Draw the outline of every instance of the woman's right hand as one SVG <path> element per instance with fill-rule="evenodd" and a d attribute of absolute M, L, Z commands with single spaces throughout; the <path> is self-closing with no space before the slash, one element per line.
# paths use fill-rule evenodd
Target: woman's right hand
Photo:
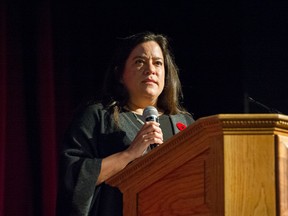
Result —
<path fill-rule="evenodd" d="M 159 128 L 160 124 L 154 121 L 147 121 L 143 126 L 137 134 L 135 138 L 127 150 L 128 154 L 129 153 L 133 160 L 139 157 L 141 157 L 146 150 L 151 144 L 155 144 L 159 145 L 163 143 L 163 135 L 162 131 L 160 127 Z"/>
<path fill-rule="evenodd" d="M 137 134 L 135 138 L 132 142 L 130 146 L 124 151 L 116 153 L 107 157 L 102 159 L 101 171 L 96 183 L 98 185 L 117 173 L 121 170 L 125 168 L 125 166 L 137 158 L 141 157 L 148 147 L 149 145 L 153 144 L 157 144 L 159 145 L 163 143 L 163 136 L 161 128 L 159 126 L 160 124 L 156 122 L 150 121 L 151 122 L 146 122 Z"/>

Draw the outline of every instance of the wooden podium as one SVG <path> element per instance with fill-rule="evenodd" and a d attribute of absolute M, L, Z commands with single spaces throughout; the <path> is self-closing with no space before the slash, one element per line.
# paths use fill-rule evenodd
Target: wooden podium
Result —
<path fill-rule="evenodd" d="M 179 215 L 192 216 L 197 215 L 206 216 L 272 216 L 277 215 L 288 216 L 288 116 L 277 114 L 220 114 L 199 119 L 193 124 L 144 156 L 134 161 L 118 174 L 109 179 L 106 183 L 119 188 L 123 194 L 123 216 L 174 216 Z"/>

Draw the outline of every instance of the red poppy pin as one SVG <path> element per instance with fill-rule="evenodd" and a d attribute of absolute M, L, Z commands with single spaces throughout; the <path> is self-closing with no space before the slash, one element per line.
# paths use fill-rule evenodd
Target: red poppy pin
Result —
<path fill-rule="evenodd" d="M 185 129 L 186 127 L 186 125 L 182 124 L 184 123 L 179 122 L 177 123 L 176 124 L 177 128 L 181 131 Z"/>

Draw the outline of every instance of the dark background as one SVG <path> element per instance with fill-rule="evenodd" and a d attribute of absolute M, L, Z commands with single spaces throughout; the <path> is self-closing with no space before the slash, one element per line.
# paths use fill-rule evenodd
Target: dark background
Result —
<path fill-rule="evenodd" d="M 233 1 L 227 2 L 207 0 L 197 1 L 174 1 L 170 2 L 154 1 L 132 2 L 124 3 L 120 1 L 116 2 L 96 3 L 89 2 L 68 4 L 64 3 L 60 6 L 56 2 L 54 10 L 55 19 L 61 20 L 54 26 L 57 30 L 55 36 L 60 49 L 70 47 L 69 60 L 71 69 L 69 77 L 75 84 L 73 91 L 76 103 L 87 94 L 96 93 L 107 65 L 116 37 L 122 37 L 139 31 L 148 30 L 163 33 L 170 37 L 177 64 L 178 64 L 185 97 L 185 105 L 197 118 L 208 115 L 223 113 L 266 112 L 253 104 L 245 102 L 245 95 L 253 98 L 268 106 L 287 113 L 288 105 L 285 99 L 287 92 L 286 78 L 287 62 L 287 5 L 286 1 Z"/>
<path fill-rule="evenodd" d="M 222 1 L 211 0 L 163 1 L 127 1 L 25 0 L 1 0 L 0 5 L 0 157 L 0 215 L 43 215 L 54 216 L 57 190 L 57 157 L 64 133 L 78 106 L 95 96 L 99 96 L 99 90 L 117 38 L 147 30 L 165 34 L 171 38 L 171 45 L 179 68 L 184 94 L 184 104 L 189 111 L 194 114 L 195 119 L 221 113 L 264 113 L 269 111 L 247 101 L 249 96 L 271 108 L 275 108 L 285 114 L 288 114 L 287 79 L 288 63 L 287 59 L 288 17 L 288 4 L 286 0 L 246 0 Z"/>

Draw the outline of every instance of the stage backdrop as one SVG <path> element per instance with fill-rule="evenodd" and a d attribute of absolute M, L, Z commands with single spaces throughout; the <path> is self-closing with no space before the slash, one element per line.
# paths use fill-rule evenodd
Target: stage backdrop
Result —
<path fill-rule="evenodd" d="M 0 215 L 30 215 L 55 215 L 55 209 L 57 186 L 57 150 L 65 126 L 61 124 L 68 121 L 70 108 L 69 87 L 66 80 L 61 80 L 65 75 L 65 69 L 61 70 L 61 75 L 55 76 L 56 70 L 55 43 L 53 39 L 53 20 L 51 14 L 51 1 L 7 1 L 5 5 L 1 0 L 0 15 L 0 68 L 1 72 L 0 77 L 0 177 Z M 58 66 L 62 68 L 60 63 Z"/>
<path fill-rule="evenodd" d="M 287 99 L 288 85 L 284 77 L 287 73 L 287 6 L 286 1 L 244 0 L 225 2 L 212 0 L 198 1 L 176 1 L 172 3 L 150 0 L 141 3 L 136 1 L 45 0 L 1 0 L 0 7 L 0 215 L 6 216 L 55 216 L 57 186 L 57 154 L 65 131 L 77 107 L 99 93 L 100 88 L 116 37 L 122 37 L 140 31 L 149 30 L 166 34 L 172 39 L 172 48 L 175 53 L 176 61 L 180 69 L 180 77 L 184 87 L 184 103 L 196 118 L 219 113 L 241 113 L 244 109 L 243 96 L 247 94 L 287 114 Z"/>

